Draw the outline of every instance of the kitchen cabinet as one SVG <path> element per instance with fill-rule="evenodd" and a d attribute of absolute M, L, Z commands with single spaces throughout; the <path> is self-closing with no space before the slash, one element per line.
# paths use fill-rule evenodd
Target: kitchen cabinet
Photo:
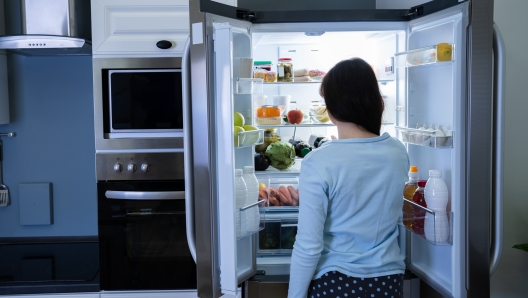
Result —
<path fill-rule="evenodd" d="M 92 50 L 94 56 L 162 57 L 168 57 L 181 56 L 184 48 L 185 42 L 189 34 L 189 25 L 188 0 L 92 0 L 91 5 L 92 29 Z"/>

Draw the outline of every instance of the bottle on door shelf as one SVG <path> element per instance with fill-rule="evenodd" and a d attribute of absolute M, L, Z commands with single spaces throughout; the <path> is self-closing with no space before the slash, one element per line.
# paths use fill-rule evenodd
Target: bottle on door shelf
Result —
<path fill-rule="evenodd" d="M 235 180 L 236 202 L 236 237 L 243 237 L 247 235 L 248 229 L 248 219 L 247 210 L 241 211 L 239 210 L 246 205 L 248 194 L 248 192 L 246 184 L 243 178 L 243 169 L 235 169 Z"/>
<path fill-rule="evenodd" d="M 245 166 L 243 172 L 243 178 L 246 183 L 248 195 L 247 197 L 246 206 L 257 202 L 259 195 L 259 185 L 257 177 L 255 175 L 255 170 L 253 166 Z M 260 217 L 259 206 L 255 205 L 247 210 L 248 220 L 248 233 L 250 233 L 258 231 L 260 224 Z"/>
<path fill-rule="evenodd" d="M 413 206 L 413 219 L 412 228 L 415 233 L 419 235 L 424 235 L 424 221 L 426 213 L 427 212 L 418 207 Z M 413 196 L 413 202 L 423 207 L 427 207 L 427 205 L 424 196 L 424 191 L 427 181 L 428 180 L 418 180 L 417 183 L 418 187 L 415 192 Z"/>
<path fill-rule="evenodd" d="M 448 200 L 448 192 L 447 187 L 442 178 L 442 174 L 441 170 L 429 170 L 429 178 L 426 185 L 424 195 L 425 193 L 425 198 L 428 208 L 435 212 L 434 215 L 429 213 L 426 214 L 424 225 L 424 230 L 426 238 L 427 239 L 434 242 L 444 242 L 448 240 L 450 232 L 449 231 L 449 224 L 446 211 Z"/>
<path fill-rule="evenodd" d="M 414 193 L 418 187 L 417 183 L 419 178 L 418 166 L 410 166 L 408 174 L 409 180 L 405 184 L 403 192 L 403 197 L 409 201 L 413 201 L 413 197 Z M 412 228 L 413 216 L 413 208 L 412 204 L 404 202 L 402 208 L 403 218 L 403 222 L 404 226 L 410 229 Z"/>

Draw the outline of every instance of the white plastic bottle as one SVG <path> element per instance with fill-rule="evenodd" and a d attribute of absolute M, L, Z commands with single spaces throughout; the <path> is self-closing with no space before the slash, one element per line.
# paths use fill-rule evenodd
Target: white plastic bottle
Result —
<path fill-rule="evenodd" d="M 243 178 L 246 183 L 248 194 L 247 198 L 246 205 L 249 205 L 257 202 L 259 195 L 259 185 L 257 177 L 255 175 L 255 171 L 253 166 L 245 166 L 243 172 Z M 257 232 L 260 224 L 260 216 L 258 204 L 253 207 L 247 209 L 248 221 L 248 232 Z"/>
<path fill-rule="evenodd" d="M 243 237 L 247 235 L 248 229 L 248 218 L 246 210 L 240 212 L 240 208 L 246 206 L 246 204 L 248 193 L 246 184 L 243 178 L 243 169 L 235 169 L 235 180 L 236 202 L 236 233 L 237 237 Z"/>
<path fill-rule="evenodd" d="M 441 170 L 429 170 L 429 178 L 425 187 L 424 194 L 425 200 L 428 208 L 435 212 L 435 216 L 427 212 L 424 222 L 424 232 L 427 239 L 434 242 L 444 242 L 448 240 L 450 232 L 449 229 L 449 224 L 446 211 L 448 200 L 448 190 L 446 184 L 441 178 L 442 174 Z"/>

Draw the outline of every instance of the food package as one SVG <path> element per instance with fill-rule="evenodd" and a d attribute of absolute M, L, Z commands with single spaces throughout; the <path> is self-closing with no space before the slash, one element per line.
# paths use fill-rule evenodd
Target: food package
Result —
<path fill-rule="evenodd" d="M 281 113 L 282 113 L 279 107 L 277 106 L 269 105 L 265 105 L 257 108 L 257 110 L 256 121 L 258 125 L 270 125 L 281 124 L 282 122 Z"/>
<path fill-rule="evenodd" d="M 307 76 L 309 75 L 309 73 L 308 69 L 304 68 L 302 69 L 298 69 L 294 70 L 294 77 L 298 77 Z"/>
<path fill-rule="evenodd" d="M 294 77 L 294 82 L 308 82 L 310 81 L 310 77 L 308 76 L 301 76 L 299 77 Z"/>
<path fill-rule="evenodd" d="M 326 73 L 326 72 L 316 69 L 312 70 L 310 70 L 308 74 L 311 77 L 321 77 L 325 75 Z"/>

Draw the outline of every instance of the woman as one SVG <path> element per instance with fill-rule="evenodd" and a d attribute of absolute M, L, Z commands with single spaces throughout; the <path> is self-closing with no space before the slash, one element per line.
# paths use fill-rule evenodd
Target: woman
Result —
<path fill-rule="evenodd" d="M 301 201 L 299 212 L 298 231 L 292 255 L 288 298 L 313 297 L 401 297 L 405 267 L 398 243 L 398 221 L 401 215 L 403 186 L 407 179 L 409 160 L 404 146 L 386 133 L 380 136 L 380 131 L 384 106 L 375 75 L 369 64 L 358 58 L 338 62 L 324 77 L 319 93 L 324 98 L 330 119 L 337 126 L 338 138 L 313 151 L 304 158 L 301 169 L 299 185 Z"/>

